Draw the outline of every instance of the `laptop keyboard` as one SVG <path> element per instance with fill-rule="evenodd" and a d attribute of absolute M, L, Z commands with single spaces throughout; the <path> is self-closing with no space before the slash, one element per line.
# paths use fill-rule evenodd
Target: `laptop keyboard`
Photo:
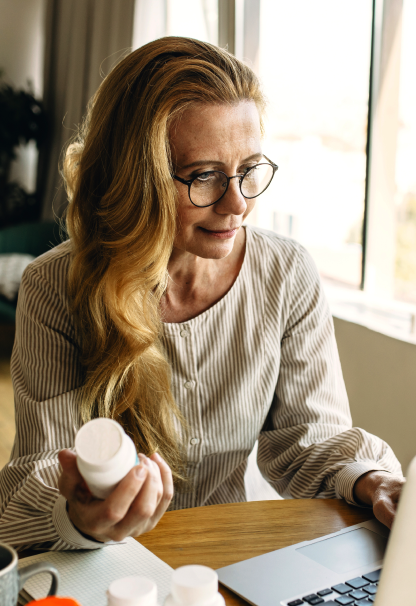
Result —
<path fill-rule="evenodd" d="M 379 578 L 380 578 L 381 568 L 372 572 L 367 573 L 359 577 L 354 578 L 328 588 L 324 588 L 308 595 L 285 602 L 286 606 L 313 606 L 321 604 L 325 606 L 371 606 L 375 600 Z"/>

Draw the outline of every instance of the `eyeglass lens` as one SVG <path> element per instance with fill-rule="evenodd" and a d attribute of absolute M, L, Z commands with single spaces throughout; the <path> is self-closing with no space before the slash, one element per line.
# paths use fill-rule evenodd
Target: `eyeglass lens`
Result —
<path fill-rule="evenodd" d="M 227 180 L 223 172 L 217 171 L 209 171 L 198 176 L 192 183 L 190 190 L 190 197 L 193 203 L 198 206 L 207 206 L 215 202 L 221 198 L 227 186 Z M 241 191 L 244 197 L 249 198 L 253 198 L 261 194 L 268 186 L 273 176 L 273 169 L 271 165 L 266 163 L 256 165 L 245 174 L 241 181 Z"/>

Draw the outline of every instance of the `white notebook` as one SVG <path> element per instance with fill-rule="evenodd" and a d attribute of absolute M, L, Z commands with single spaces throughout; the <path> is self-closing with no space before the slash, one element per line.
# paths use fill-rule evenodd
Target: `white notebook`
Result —
<path fill-rule="evenodd" d="M 121 544 L 113 544 L 97 550 L 64 551 L 48 552 L 28 557 L 19 561 L 19 569 L 32 563 L 42 561 L 46 561 L 52 564 L 58 569 L 60 576 L 58 595 L 62 597 L 71 597 L 77 600 L 81 606 L 107 606 L 107 600 L 106 591 L 113 580 L 133 575 L 144 576 L 154 581 L 158 589 L 158 603 L 162 605 L 170 590 L 171 575 L 174 570 L 133 538 L 128 538 Z M 25 599 L 39 599 L 46 596 L 50 586 L 51 578 L 50 574 L 42 573 L 28 580 L 24 587 L 19 603 L 25 603 Z"/>

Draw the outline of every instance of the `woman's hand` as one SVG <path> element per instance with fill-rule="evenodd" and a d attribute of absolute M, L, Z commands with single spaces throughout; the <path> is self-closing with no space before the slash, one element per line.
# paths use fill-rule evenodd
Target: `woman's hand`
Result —
<path fill-rule="evenodd" d="M 155 454 L 148 458 L 144 455 L 139 455 L 140 465 L 135 466 L 105 500 L 100 500 L 92 496 L 77 467 L 75 454 L 69 450 L 64 450 L 59 453 L 59 460 L 63 470 L 58 483 L 60 492 L 67 500 L 68 515 L 75 527 L 83 534 L 97 541 L 104 542 L 111 540 L 119 541 L 128 536 L 137 536 L 154 528 L 168 507 L 173 495 L 173 481 L 170 469 L 159 455 Z"/>
<path fill-rule="evenodd" d="M 354 486 L 354 496 L 357 502 L 368 505 L 372 505 L 374 514 L 378 520 L 389 528 L 392 526 L 396 512 L 398 503 L 402 488 L 405 482 L 403 478 L 395 476 L 387 472 L 379 471 L 373 471 L 365 474 L 358 479 Z"/>

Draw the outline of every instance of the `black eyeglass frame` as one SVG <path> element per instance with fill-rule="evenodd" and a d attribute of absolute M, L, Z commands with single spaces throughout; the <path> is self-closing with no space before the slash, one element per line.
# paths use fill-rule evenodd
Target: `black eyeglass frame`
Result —
<path fill-rule="evenodd" d="M 278 168 L 278 166 L 267 157 L 264 154 L 264 158 L 269 162 L 261 162 L 249 168 L 243 175 L 239 174 L 229 177 L 222 171 L 206 171 L 201 174 L 218 173 L 222 173 L 227 181 L 227 185 L 222 195 L 215 201 L 207 205 L 201 206 L 194 203 L 191 198 L 190 191 L 192 184 L 200 175 L 197 175 L 190 180 L 186 180 L 174 174 L 172 178 L 188 186 L 188 195 L 189 199 L 194 206 L 198 208 L 206 208 L 215 204 L 221 200 L 227 192 L 231 179 L 238 178 L 240 179 L 239 184 L 240 191 L 245 199 L 253 199 L 265 192 L 270 185 Z M 268 184 L 265 189 L 255 196 L 248 197 L 243 194 L 241 186 L 243 180 L 250 171 L 260 165 L 264 165 L 267 164 L 271 166 L 273 170 L 272 176 Z"/>

